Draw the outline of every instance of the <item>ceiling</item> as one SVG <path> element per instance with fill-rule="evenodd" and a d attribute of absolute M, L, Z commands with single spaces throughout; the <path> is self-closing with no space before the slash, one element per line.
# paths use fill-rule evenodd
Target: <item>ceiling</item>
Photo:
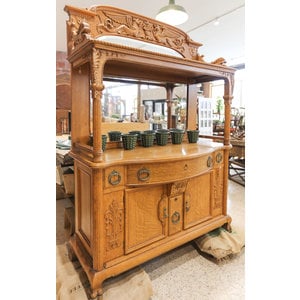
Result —
<path fill-rule="evenodd" d="M 184 7 L 190 17 L 187 22 L 177 27 L 186 32 L 195 41 L 204 44 L 199 49 L 199 54 L 204 55 L 204 60 L 208 62 L 212 61 L 219 57 L 224 57 L 227 61 L 227 65 L 236 65 L 245 62 L 244 56 L 245 56 L 244 42 L 245 36 L 245 0 L 176 0 L 175 3 Z M 81 8 L 88 8 L 94 5 L 107 5 L 114 6 L 134 12 L 154 19 L 156 14 L 160 8 L 168 4 L 168 0 L 135 1 L 113 0 L 56 0 L 56 51 L 66 51 L 66 22 L 68 16 L 64 9 L 65 4 Z M 219 20 L 219 25 L 215 26 L 214 22 L 217 17 Z"/>

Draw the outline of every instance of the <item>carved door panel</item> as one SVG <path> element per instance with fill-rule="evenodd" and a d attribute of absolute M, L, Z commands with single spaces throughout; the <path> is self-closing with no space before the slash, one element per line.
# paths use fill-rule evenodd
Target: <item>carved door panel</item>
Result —
<path fill-rule="evenodd" d="M 125 190 L 125 253 L 129 253 L 140 248 L 150 244 L 155 241 L 162 239 L 166 236 L 167 232 L 166 227 L 167 222 L 166 221 L 168 209 L 168 199 L 163 185 L 159 185 L 155 187 L 134 188 Z"/>
<path fill-rule="evenodd" d="M 186 190 L 184 197 L 184 228 L 186 229 L 193 226 L 205 221 L 211 218 L 211 189 L 210 189 L 212 178 L 211 172 L 202 175 L 191 179 L 188 182 Z"/>

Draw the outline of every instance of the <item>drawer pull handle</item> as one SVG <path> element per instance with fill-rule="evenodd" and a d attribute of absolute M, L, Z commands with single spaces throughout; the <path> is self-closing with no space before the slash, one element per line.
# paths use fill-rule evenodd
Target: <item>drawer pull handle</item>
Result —
<path fill-rule="evenodd" d="M 219 163 L 222 161 L 222 157 L 223 158 L 221 153 L 218 153 L 216 156 L 216 162 Z"/>
<path fill-rule="evenodd" d="M 112 185 L 118 185 L 121 181 L 121 176 L 119 172 L 114 170 L 109 174 L 108 179 L 109 183 Z"/>
<path fill-rule="evenodd" d="M 163 216 L 164 218 L 168 218 L 167 208 L 165 207 L 163 210 Z"/>
<path fill-rule="evenodd" d="M 137 175 L 138 179 L 141 181 L 147 181 L 150 177 L 150 170 L 146 168 L 142 168 L 138 170 Z"/>
<path fill-rule="evenodd" d="M 165 195 L 162 195 L 162 196 L 158 204 L 158 217 L 163 226 L 165 226 L 165 219 L 168 218 L 167 207 L 166 207 L 168 199 L 169 198 Z"/>
<path fill-rule="evenodd" d="M 188 169 L 188 165 L 186 163 L 184 166 L 184 170 L 187 170 Z"/>
<path fill-rule="evenodd" d="M 212 165 L 212 161 L 213 163 L 212 158 L 210 155 L 207 159 L 207 167 L 211 167 Z"/>
<path fill-rule="evenodd" d="M 190 206 L 188 201 L 186 201 L 185 204 L 185 210 L 187 213 L 190 209 Z"/>
<path fill-rule="evenodd" d="M 173 224 L 177 224 L 180 220 L 180 216 L 179 212 L 175 211 L 172 216 L 171 219 L 171 220 Z"/>

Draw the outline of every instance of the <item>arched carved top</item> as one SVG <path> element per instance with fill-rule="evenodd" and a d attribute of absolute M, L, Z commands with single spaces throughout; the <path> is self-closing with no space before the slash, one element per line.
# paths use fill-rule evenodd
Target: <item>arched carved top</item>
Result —
<path fill-rule="evenodd" d="M 65 10 L 69 16 L 67 23 L 67 33 L 68 53 L 71 54 L 74 49 L 85 40 L 90 39 L 96 39 L 102 36 L 116 36 L 125 37 L 158 45 L 172 49 L 180 54 L 185 58 L 199 60 L 198 49 L 202 44 L 194 41 L 183 31 L 175 27 L 141 15 L 132 12 L 109 6 L 94 6 L 86 10 L 70 6 L 65 6 Z"/>

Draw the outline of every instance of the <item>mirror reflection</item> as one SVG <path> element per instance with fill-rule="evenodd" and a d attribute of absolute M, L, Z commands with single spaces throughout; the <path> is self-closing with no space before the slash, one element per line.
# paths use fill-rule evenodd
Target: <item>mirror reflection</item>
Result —
<path fill-rule="evenodd" d="M 185 129 L 186 113 L 186 97 L 187 89 L 186 85 L 179 84 L 174 87 L 172 101 L 168 105 L 166 88 L 164 84 L 156 83 L 135 82 L 130 80 L 110 78 L 103 81 L 105 88 L 103 91 L 101 102 L 102 102 L 102 122 L 108 123 L 123 122 L 148 122 L 151 129 L 164 129 L 168 127 L 168 107 L 169 107 L 172 120 L 172 127 L 175 127 Z"/>

